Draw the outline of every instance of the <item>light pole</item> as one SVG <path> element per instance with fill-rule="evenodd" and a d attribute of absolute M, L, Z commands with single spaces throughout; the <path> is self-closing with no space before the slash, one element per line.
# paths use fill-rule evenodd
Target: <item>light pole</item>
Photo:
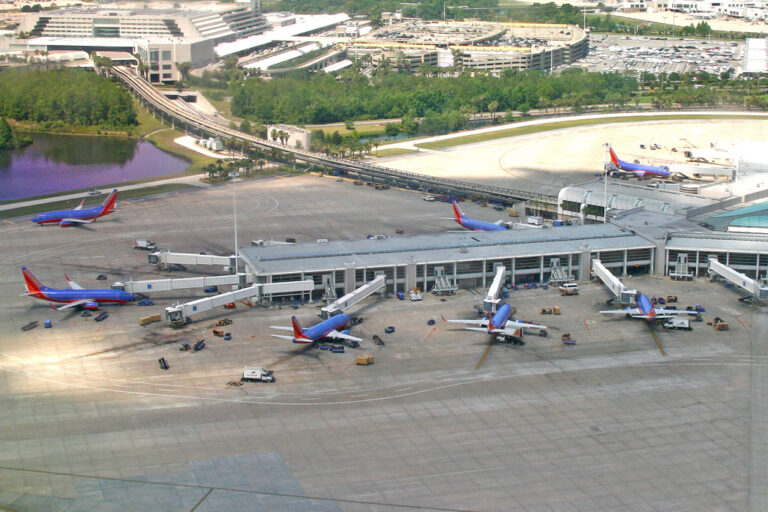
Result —
<path fill-rule="evenodd" d="M 604 215 L 603 224 L 607 223 L 607 212 L 608 208 L 607 195 L 607 189 L 609 173 L 607 159 L 604 152 L 604 169 L 605 173 L 604 180 Z M 609 148 L 611 144 L 607 143 L 603 143 L 605 148 Z"/>
<path fill-rule="evenodd" d="M 229 175 L 232 179 L 233 187 L 233 208 L 234 216 L 233 214 L 234 222 L 234 256 L 235 254 L 234 263 L 234 275 L 238 275 L 238 244 L 237 221 L 237 198 L 236 194 L 235 177 L 233 172 Z"/>

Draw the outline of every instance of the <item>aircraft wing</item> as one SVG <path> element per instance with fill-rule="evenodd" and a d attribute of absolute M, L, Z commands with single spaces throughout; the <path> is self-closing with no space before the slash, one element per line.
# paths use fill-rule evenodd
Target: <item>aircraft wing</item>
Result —
<path fill-rule="evenodd" d="M 361 342 L 363 339 L 356 337 L 334 330 L 330 332 L 324 337 L 337 339 L 341 339 L 351 341 Z"/>
<path fill-rule="evenodd" d="M 65 274 L 65 277 L 67 282 L 71 289 L 77 290 L 81 290 L 84 288 L 77 283 L 73 281 Z"/>
<path fill-rule="evenodd" d="M 86 200 L 84 198 L 80 203 L 74 210 L 81 210 L 84 206 Z"/>
<path fill-rule="evenodd" d="M 89 303 L 94 301 L 90 299 L 82 299 L 80 300 L 68 303 L 62 306 L 57 308 L 55 307 L 51 304 L 52 308 L 59 311 L 79 306 Z"/>
<path fill-rule="evenodd" d="M 472 325 L 487 326 L 488 324 L 488 318 L 474 319 L 446 319 L 442 317 L 443 321 L 449 323 L 460 323 L 468 325 Z"/>
<path fill-rule="evenodd" d="M 293 329 L 292 327 L 282 326 L 269 326 L 270 328 L 275 329 L 282 330 L 293 331 Z"/>
<path fill-rule="evenodd" d="M 638 308 L 625 308 L 627 309 L 615 310 L 608 310 L 600 311 L 601 314 L 626 315 L 637 316 L 641 316 L 643 315 L 642 311 Z"/>
<path fill-rule="evenodd" d="M 513 330 L 517 330 L 522 328 L 539 329 L 547 329 L 547 327 L 542 325 L 525 323 L 515 320 L 508 320 L 505 325 L 504 329 L 512 328 Z"/>
<path fill-rule="evenodd" d="M 284 339 L 287 339 L 293 341 L 294 337 L 292 336 L 285 335 L 271 334 L 272 338 L 273 337 Z"/>
<path fill-rule="evenodd" d="M 501 226 L 506 226 L 506 221 L 502 220 L 504 219 L 500 219 L 493 223 L 496 225 Z"/>
<path fill-rule="evenodd" d="M 84 224 L 87 223 L 91 223 L 95 221 L 95 218 L 91 219 L 68 218 L 63 218 L 60 222 L 80 223 Z"/>

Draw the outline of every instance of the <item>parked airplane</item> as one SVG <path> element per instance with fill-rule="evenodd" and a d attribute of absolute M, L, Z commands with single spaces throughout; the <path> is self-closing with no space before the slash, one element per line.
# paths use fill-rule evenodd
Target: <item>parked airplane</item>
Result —
<path fill-rule="evenodd" d="M 68 210 L 54 211 L 41 213 L 33 217 L 32 221 L 40 225 L 58 223 L 62 227 L 67 227 L 78 224 L 90 223 L 94 222 L 97 218 L 107 215 L 115 210 L 115 206 L 117 194 L 117 189 L 113 189 L 104 201 L 98 206 L 87 209 L 83 209 L 85 199 L 81 202 L 79 206 L 72 210 Z"/>
<path fill-rule="evenodd" d="M 306 329 L 302 329 L 296 317 L 292 316 L 292 327 L 278 326 L 270 326 L 270 328 L 276 329 L 293 331 L 293 336 L 272 334 L 272 336 L 284 339 L 288 339 L 296 343 L 312 343 L 323 338 L 331 338 L 359 342 L 363 340 L 338 330 L 346 326 L 350 321 L 349 315 L 343 313 L 334 316 L 315 325 Z"/>
<path fill-rule="evenodd" d="M 487 231 L 506 230 L 507 228 L 501 224 L 502 220 L 497 223 L 493 223 L 472 219 L 465 216 L 458 206 L 457 202 L 453 201 L 452 203 L 454 211 L 454 219 L 458 224 L 467 229 L 475 231 Z"/>
<path fill-rule="evenodd" d="M 56 289 L 45 286 L 35 277 L 29 269 L 22 267 L 27 292 L 23 294 L 52 302 L 66 303 L 67 304 L 55 309 L 51 303 L 53 309 L 62 310 L 74 307 L 80 307 L 90 310 L 98 309 L 100 303 L 125 303 L 134 300 L 134 295 L 120 290 L 104 289 L 85 289 L 65 275 L 70 289 Z"/>
<path fill-rule="evenodd" d="M 638 294 L 636 300 L 638 307 L 634 308 L 627 307 L 621 310 L 612 310 L 600 311 L 601 314 L 626 315 L 626 317 L 639 318 L 650 321 L 670 318 L 682 314 L 697 315 L 701 314 L 697 311 L 681 310 L 668 309 L 655 307 L 650 299 L 645 294 Z"/>
<path fill-rule="evenodd" d="M 648 165 L 631 163 L 619 159 L 613 149 L 614 148 L 609 147 L 609 151 L 612 163 L 619 170 L 614 172 L 631 174 L 641 179 L 654 176 L 659 177 L 669 177 L 670 173 L 669 169 L 665 167 Z"/>
<path fill-rule="evenodd" d="M 489 313 L 488 318 L 478 319 L 460 319 L 456 320 L 443 318 L 444 322 L 461 323 L 468 325 L 476 325 L 481 327 L 465 327 L 465 329 L 483 332 L 500 336 L 515 338 L 519 337 L 521 329 L 525 328 L 538 329 L 547 329 L 547 327 L 542 325 L 524 323 L 517 320 L 510 320 L 511 312 L 511 308 L 507 303 L 500 306 L 495 314 Z"/>

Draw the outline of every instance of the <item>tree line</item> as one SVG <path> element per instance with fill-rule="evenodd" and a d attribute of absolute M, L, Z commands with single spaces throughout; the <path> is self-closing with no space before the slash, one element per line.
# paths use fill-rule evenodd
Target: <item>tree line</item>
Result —
<path fill-rule="evenodd" d="M 549 76 L 537 71 L 519 73 L 511 69 L 497 77 L 486 74 L 464 72 L 454 77 L 408 75 L 393 73 L 383 73 L 370 78 L 354 71 L 342 74 L 340 81 L 330 75 L 318 73 L 305 78 L 290 77 L 267 80 L 251 77 L 234 90 L 231 108 L 234 115 L 267 124 L 279 122 L 295 124 L 319 124 L 352 120 L 411 117 L 448 116 L 454 124 L 474 113 L 490 113 L 548 107 L 565 98 L 572 104 L 603 104 L 612 96 L 628 96 L 637 89 L 637 79 L 614 73 L 591 73 L 573 69 L 556 76 Z"/>
<path fill-rule="evenodd" d="M 63 68 L 52 70 L 35 70 L 14 68 L 0 71 L 0 116 L 4 116 L 20 121 L 39 123 L 54 123 L 84 126 L 100 126 L 112 128 L 119 128 L 138 124 L 136 114 L 131 96 L 126 89 L 102 76 L 85 70 Z"/>

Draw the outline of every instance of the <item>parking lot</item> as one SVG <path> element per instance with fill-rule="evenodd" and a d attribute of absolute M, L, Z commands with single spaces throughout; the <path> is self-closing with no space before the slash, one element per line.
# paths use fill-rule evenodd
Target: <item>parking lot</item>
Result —
<path fill-rule="evenodd" d="M 156 294 L 153 306 L 104 306 L 110 317 L 99 323 L 76 312 L 52 312 L 44 302 L 24 297 L 20 266 L 28 265 L 47 286 L 64 287 L 64 272 L 85 287 L 99 287 L 117 280 L 168 277 L 146 262 L 146 252 L 131 249 L 136 238 L 146 238 L 173 250 L 227 254 L 232 246 L 232 186 L 118 202 L 118 212 L 82 229 L 42 228 L 20 219 L 0 225 L 0 405 L 6 413 L 0 421 L 0 505 L 17 511 L 38 510 L 395 510 L 743 510 L 766 490 L 765 411 L 765 313 L 738 302 L 737 292 L 703 280 L 679 283 L 652 277 L 628 279 L 628 285 L 650 295 L 678 295 L 681 304 L 705 304 L 704 320 L 719 316 L 728 322 L 731 330 L 718 332 L 702 320 L 690 331 L 659 331 L 664 357 L 643 322 L 601 317 L 608 294 L 599 284 L 582 284 L 578 296 L 561 297 L 555 289 L 516 290 L 507 299 L 517 318 L 550 326 L 549 337 L 525 336 L 526 345 L 490 344 L 487 334 L 450 328 L 440 318 L 475 318 L 485 290 L 466 290 L 443 300 L 425 293 L 423 302 L 371 297 L 348 313 L 365 318 L 351 333 L 364 339 L 359 348 L 337 353 L 270 337 L 270 325 L 289 325 L 293 314 L 306 326 L 318 320 L 318 304 L 210 311 L 179 331 L 160 323 L 138 326 L 138 318 L 204 292 Z M 404 229 L 406 235 L 454 229 L 444 203 L 423 201 L 420 194 L 395 190 L 379 191 L 328 178 L 305 176 L 238 183 L 239 240 L 295 237 L 301 243 L 321 238 L 352 239 Z M 273 368 L 277 382 L 238 384 L 244 366 Z M 211 334 L 216 319 L 231 317 L 229 342 Z M 496 212 L 466 203 L 467 215 L 488 220 Z M 20 331 L 23 324 L 52 318 L 53 327 Z M 214 268 L 191 268 L 175 277 L 220 273 Z M 180 345 L 206 339 L 202 351 L 179 351 Z M 373 354 L 373 365 L 357 366 L 356 355 Z M 541 308 L 559 305 L 562 315 L 541 314 Z M 569 333 L 577 344 L 563 345 L 562 333 Z M 167 358 L 169 370 L 159 369 L 159 357 Z M 385 343 L 373 344 L 374 333 Z M 110 280 L 95 281 L 104 272 Z"/>
<path fill-rule="evenodd" d="M 727 41 L 665 37 L 605 35 L 601 36 L 595 35 L 590 38 L 590 50 L 588 56 L 576 63 L 591 71 L 597 72 L 670 73 L 678 73 L 703 71 L 718 75 L 723 72 L 740 68 L 742 64 L 743 54 L 743 43 Z"/>

